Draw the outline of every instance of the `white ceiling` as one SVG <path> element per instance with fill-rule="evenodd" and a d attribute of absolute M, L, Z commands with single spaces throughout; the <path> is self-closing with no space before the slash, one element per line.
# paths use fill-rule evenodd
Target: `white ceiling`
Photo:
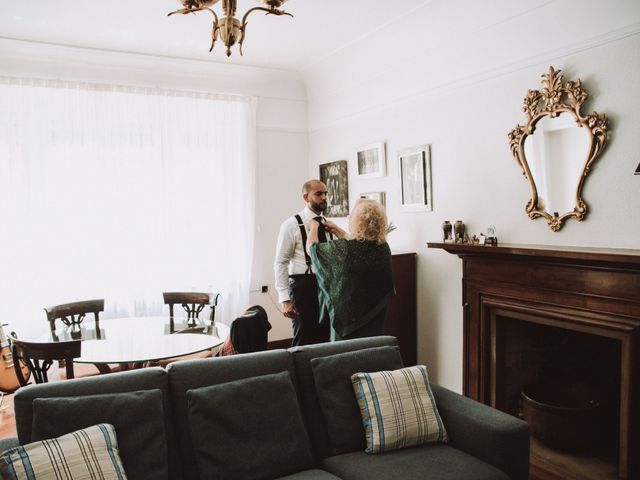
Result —
<path fill-rule="evenodd" d="M 394 0 L 390 3 L 378 0 L 289 0 L 283 7 L 295 17 L 264 16 L 261 12 L 255 12 L 249 17 L 242 58 L 235 47 L 230 58 L 226 58 L 224 46 L 220 41 L 209 54 L 212 17 L 208 11 L 192 15 L 175 15 L 168 18 L 166 14 L 180 7 L 176 0 L 108 0 L 99 2 L 83 0 L 20 0 L 3 2 L 0 17 L 0 38 L 14 39 L 85 48 L 212 61 L 301 71 L 353 42 L 366 38 L 390 23 L 430 4 L 432 0 Z M 238 0 L 238 18 L 251 7 L 261 5 L 257 0 Z M 220 16 L 221 8 L 216 4 L 215 9 Z"/>

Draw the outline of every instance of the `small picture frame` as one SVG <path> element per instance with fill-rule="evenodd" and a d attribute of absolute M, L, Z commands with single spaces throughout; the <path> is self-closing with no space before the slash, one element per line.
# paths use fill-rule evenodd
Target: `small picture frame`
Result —
<path fill-rule="evenodd" d="M 403 210 L 408 211 L 432 211 L 432 199 L 430 157 L 430 146 L 427 144 L 408 148 L 398 151 L 398 156 L 400 167 L 401 193 L 401 205 Z"/>
<path fill-rule="evenodd" d="M 349 213 L 348 176 L 347 168 L 348 164 L 347 160 L 342 160 L 319 165 L 320 180 L 327 186 L 327 200 L 328 206 L 325 212 L 325 217 L 347 217 Z"/>
<path fill-rule="evenodd" d="M 358 176 L 361 178 L 365 178 L 382 177 L 386 175 L 386 167 L 385 142 L 379 142 L 359 148 L 356 155 Z"/>
<path fill-rule="evenodd" d="M 385 209 L 386 207 L 386 196 L 385 192 L 366 192 L 368 193 L 363 193 L 359 194 L 359 198 L 366 199 L 368 199 L 376 201 L 381 204 Z"/>

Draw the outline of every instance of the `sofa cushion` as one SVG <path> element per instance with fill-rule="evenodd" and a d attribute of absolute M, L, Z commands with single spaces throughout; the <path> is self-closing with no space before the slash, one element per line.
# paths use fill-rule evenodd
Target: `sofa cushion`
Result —
<path fill-rule="evenodd" d="M 509 480 L 508 476 L 498 469 L 446 444 L 434 444 L 407 448 L 393 451 L 378 455 L 370 455 L 363 452 L 353 452 L 327 458 L 322 463 L 323 468 L 344 480 L 395 480 L 399 479 L 408 480 L 436 479 L 441 480 Z"/>
<path fill-rule="evenodd" d="M 398 346 L 397 338 L 389 336 L 377 336 L 373 337 L 363 338 L 295 347 L 289 350 L 293 356 L 302 410 L 316 458 L 319 461 L 327 456 L 331 455 L 331 447 L 321 408 L 318 401 L 312 368 L 310 363 L 312 359 L 360 349 L 383 346 Z"/>
<path fill-rule="evenodd" d="M 191 390 L 187 391 L 189 423 L 194 444 L 198 469 L 202 478 L 241 478 L 245 480 L 258 480 L 276 477 L 311 468 L 313 460 L 307 435 L 297 401 L 297 396 L 289 372 L 280 372 Z"/>
<path fill-rule="evenodd" d="M 108 423 L 113 425 L 117 433 L 120 449 L 120 454 L 128 476 L 131 480 L 168 478 L 167 448 L 165 427 L 163 417 L 162 392 L 158 389 L 133 392 L 75 397 L 36 398 L 33 402 L 33 423 L 31 436 L 33 440 L 41 440 L 55 437 L 99 423 Z M 52 421 L 52 419 L 64 419 L 64 421 Z"/>
<path fill-rule="evenodd" d="M 168 451 L 172 453 L 168 458 L 170 479 L 182 479 L 181 462 L 172 419 L 172 407 L 170 399 L 167 373 L 164 369 L 157 367 L 151 367 L 137 370 L 127 371 L 77 379 L 26 386 L 17 390 L 14 396 L 14 404 L 17 432 L 21 445 L 31 442 L 31 436 L 33 421 L 33 402 L 35 398 L 68 397 L 115 393 L 125 393 L 135 391 L 160 389 L 162 394 L 163 411 Z M 90 413 L 91 408 L 87 411 L 74 411 L 74 417 L 81 417 L 86 413 Z M 64 424 L 67 420 L 68 414 L 55 422 Z"/>
<path fill-rule="evenodd" d="M 402 360 L 398 347 L 394 346 L 383 346 L 348 352 L 312 359 L 311 362 L 318 399 L 321 407 L 330 441 L 333 454 L 362 450 L 366 447 L 365 433 L 358 404 L 355 397 L 351 377 L 355 372 L 374 372 L 382 370 L 394 370 L 403 367 Z"/>
<path fill-rule="evenodd" d="M 365 451 L 369 453 L 380 453 L 390 450 L 427 443 L 441 443 L 447 441 L 447 434 L 437 409 L 429 383 L 425 366 L 420 365 L 393 371 L 384 371 L 372 373 L 357 373 L 351 377 L 366 433 L 367 447 Z"/>
<path fill-rule="evenodd" d="M 118 455 L 118 444 L 114 427 L 108 424 L 99 424 L 55 438 L 35 442 L 6 451 L 0 457 L 0 473 L 3 479 L 10 480 L 29 479 L 29 480 L 66 478 L 81 479 L 98 478 L 96 472 L 100 474 L 99 478 L 106 480 L 121 480 L 126 478 L 125 471 Z"/>
<path fill-rule="evenodd" d="M 289 352 L 282 350 L 276 350 L 250 354 L 176 362 L 169 365 L 167 371 L 169 378 L 174 422 L 182 460 L 184 477 L 188 480 L 200 480 L 198 471 L 194 444 L 189 426 L 187 395 L 188 390 L 211 385 L 215 385 L 245 378 L 286 371 L 290 371 L 294 375 L 292 358 Z"/>

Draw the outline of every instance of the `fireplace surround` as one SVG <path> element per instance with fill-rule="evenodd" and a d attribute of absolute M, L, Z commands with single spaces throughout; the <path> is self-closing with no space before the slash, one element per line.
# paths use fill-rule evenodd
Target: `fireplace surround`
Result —
<path fill-rule="evenodd" d="M 586 385 L 590 402 L 599 404 L 597 410 L 580 420 L 567 420 L 569 433 L 583 441 L 578 451 L 570 451 L 551 442 L 538 432 L 532 437 L 531 478 L 640 479 L 640 358 L 640 250 L 504 245 L 500 247 L 443 243 L 428 243 L 429 248 L 441 248 L 462 258 L 463 276 L 463 387 L 465 395 L 515 415 L 523 415 L 523 390 L 536 385 L 567 386 L 572 393 Z M 552 416 L 549 423 L 553 429 L 564 423 L 566 419 Z M 574 432 L 584 426 L 585 432 Z"/>

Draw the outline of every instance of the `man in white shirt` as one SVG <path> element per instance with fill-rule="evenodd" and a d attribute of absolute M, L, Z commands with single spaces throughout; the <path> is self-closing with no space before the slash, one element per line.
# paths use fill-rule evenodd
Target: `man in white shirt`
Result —
<path fill-rule="evenodd" d="M 327 186 L 319 180 L 309 180 L 303 185 L 302 194 L 306 206 L 302 211 L 284 221 L 281 226 L 278 237 L 274 264 L 275 278 L 275 285 L 283 314 L 292 320 L 293 334 L 293 346 L 325 342 L 329 340 L 329 321 L 320 324 L 317 281 L 311 267 L 311 261 L 306 250 L 306 238 L 309 231 L 308 222 L 313 221 L 324 221 L 323 213 L 327 207 Z M 326 233 L 322 229 L 322 233 L 326 238 Z"/>

